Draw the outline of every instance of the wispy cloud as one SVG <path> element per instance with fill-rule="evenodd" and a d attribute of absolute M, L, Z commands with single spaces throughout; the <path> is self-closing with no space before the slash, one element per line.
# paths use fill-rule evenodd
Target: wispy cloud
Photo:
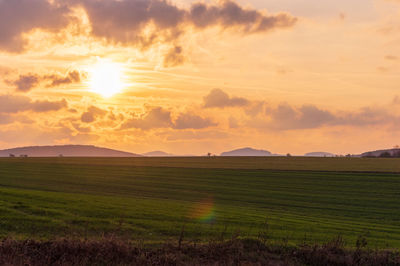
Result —
<path fill-rule="evenodd" d="M 57 111 L 68 107 L 68 102 L 64 99 L 58 101 L 40 100 L 36 101 L 32 101 L 31 98 L 25 96 L 9 95 L 0 95 L 0 113 L 16 113 L 26 111 L 31 111 L 40 113 L 45 112 L 53 111 Z"/>
<path fill-rule="evenodd" d="M 79 83 L 81 80 L 81 75 L 82 75 L 79 71 L 73 70 L 65 75 L 57 74 L 41 75 L 30 73 L 21 75 L 16 79 L 11 81 L 7 81 L 8 84 L 15 87 L 17 91 L 22 92 L 27 92 L 38 86 L 44 82 L 46 87 L 53 87 L 70 84 L 75 83 Z"/>

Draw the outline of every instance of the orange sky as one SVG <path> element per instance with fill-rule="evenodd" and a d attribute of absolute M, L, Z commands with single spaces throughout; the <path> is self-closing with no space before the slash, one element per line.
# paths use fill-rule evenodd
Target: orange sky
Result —
<path fill-rule="evenodd" d="M 140 153 L 161 149 L 169 153 L 202 155 L 208 152 L 216 153 L 247 146 L 282 154 L 290 153 L 299 155 L 314 151 L 324 151 L 341 154 L 357 153 L 380 148 L 389 148 L 400 143 L 400 74 L 400 1 L 392 0 L 317 1 L 307 0 L 176 1 L 150 0 L 0 0 L 0 148 L 31 145 L 76 144 L 91 144 Z"/>

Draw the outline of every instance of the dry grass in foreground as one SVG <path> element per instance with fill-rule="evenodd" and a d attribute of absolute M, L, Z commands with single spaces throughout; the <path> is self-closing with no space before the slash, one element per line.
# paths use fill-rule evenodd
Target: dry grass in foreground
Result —
<path fill-rule="evenodd" d="M 0 245 L 0 265 L 400 265 L 400 254 L 393 250 L 370 250 L 359 246 L 354 249 L 345 249 L 340 238 L 323 245 L 290 247 L 284 245 L 276 246 L 265 245 L 262 241 L 246 239 L 235 239 L 223 242 L 210 242 L 206 244 L 185 243 L 169 244 L 159 247 L 148 247 L 114 239 L 92 240 L 57 240 L 41 242 L 33 240 L 20 241 L 9 239 L 3 240 Z"/>

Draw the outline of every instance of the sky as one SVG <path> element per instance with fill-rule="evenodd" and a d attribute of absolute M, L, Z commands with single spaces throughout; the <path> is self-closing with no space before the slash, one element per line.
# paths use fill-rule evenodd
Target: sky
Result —
<path fill-rule="evenodd" d="M 209 152 L 217 154 L 237 148 L 248 147 L 268 150 L 274 153 L 301 155 L 308 152 L 324 151 L 339 154 L 356 154 L 370 150 L 392 147 L 400 143 L 400 0 L 354 0 L 350 1 L 290 0 L 211 0 L 205 1 L 169 0 L 0 0 L 0 148 L 40 145 L 87 144 L 140 153 L 158 150 L 181 155 L 202 155 Z"/>

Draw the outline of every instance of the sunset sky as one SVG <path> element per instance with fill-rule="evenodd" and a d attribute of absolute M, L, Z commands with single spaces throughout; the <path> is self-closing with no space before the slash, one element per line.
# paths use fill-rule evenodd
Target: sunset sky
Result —
<path fill-rule="evenodd" d="M 310 0 L 242 0 L 238 1 L 138 0 L 0 0 L 0 148 L 34 145 L 90 144 L 139 153 L 160 150 L 175 154 L 201 155 L 208 152 L 217 153 L 243 147 L 252 147 L 282 154 L 302 154 L 315 151 L 325 151 L 339 154 L 356 153 L 382 148 L 391 148 L 400 142 L 400 0 L 340 0 L 332 1 Z"/>

